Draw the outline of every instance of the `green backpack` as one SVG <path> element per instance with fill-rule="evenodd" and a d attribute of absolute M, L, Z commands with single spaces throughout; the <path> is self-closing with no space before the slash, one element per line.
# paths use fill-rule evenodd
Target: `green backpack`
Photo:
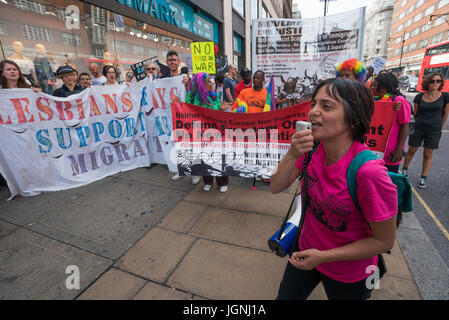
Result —
<path fill-rule="evenodd" d="M 357 181 L 356 176 L 359 169 L 362 165 L 368 161 L 373 160 L 379 158 L 370 150 L 364 150 L 357 154 L 355 158 L 351 162 L 348 169 L 347 174 L 347 182 L 350 193 L 353 200 L 357 208 L 362 212 L 358 201 L 356 192 L 357 188 Z M 409 212 L 413 210 L 412 205 L 412 191 L 411 186 L 406 176 L 397 173 L 391 172 L 387 172 L 393 183 L 397 186 L 398 200 L 398 209 L 404 212 Z"/>

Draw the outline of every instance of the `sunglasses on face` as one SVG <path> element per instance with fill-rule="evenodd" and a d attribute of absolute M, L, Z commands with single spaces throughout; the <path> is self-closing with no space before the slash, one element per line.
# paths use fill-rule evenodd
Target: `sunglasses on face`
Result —
<path fill-rule="evenodd" d="M 156 68 L 147 68 L 146 71 L 152 71 L 156 70 Z"/>
<path fill-rule="evenodd" d="M 442 80 L 438 79 L 434 80 L 430 80 L 430 84 L 431 83 L 437 84 L 442 82 Z"/>

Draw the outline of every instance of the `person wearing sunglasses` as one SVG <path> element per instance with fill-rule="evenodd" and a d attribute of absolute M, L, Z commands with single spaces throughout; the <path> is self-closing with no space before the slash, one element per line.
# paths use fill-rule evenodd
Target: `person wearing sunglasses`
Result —
<path fill-rule="evenodd" d="M 153 62 L 148 62 L 150 63 L 145 64 L 144 70 L 147 77 L 152 77 L 152 79 L 158 79 L 160 70 L 158 65 L 157 64 Z"/>
<path fill-rule="evenodd" d="M 417 187 L 422 188 L 427 188 L 427 176 L 431 169 L 433 157 L 433 151 L 439 147 L 439 143 L 442 133 L 442 129 L 449 115 L 449 94 L 441 92 L 445 81 L 443 74 L 439 73 L 431 73 L 422 81 L 422 89 L 424 92 L 417 95 L 413 100 L 414 104 L 415 126 L 414 133 L 409 136 L 409 147 L 406 154 L 402 171 L 404 175 L 408 175 L 408 167 L 419 147 L 424 146 L 423 155 L 422 172 Z"/>

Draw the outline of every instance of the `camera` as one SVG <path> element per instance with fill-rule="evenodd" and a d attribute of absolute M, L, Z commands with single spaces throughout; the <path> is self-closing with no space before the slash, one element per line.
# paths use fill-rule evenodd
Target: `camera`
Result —
<path fill-rule="evenodd" d="M 287 222 L 284 228 L 282 226 L 268 241 L 268 246 L 277 256 L 281 257 L 285 257 L 291 250 L 295 240 L 301 218 L 302 212 L 301 199 L 301 195 L 298 195 L 296 199 L 297 206 L 295 211 L 291 218 Z"/>

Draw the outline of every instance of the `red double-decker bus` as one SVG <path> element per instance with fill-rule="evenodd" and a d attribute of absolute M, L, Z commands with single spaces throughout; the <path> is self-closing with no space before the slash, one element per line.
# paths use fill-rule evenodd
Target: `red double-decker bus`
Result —
<path fill-rule="evenodd" d="M 449 92 L 449 40 L 431 45 L 426 48 L 424 57 L 419 77 L 417 86 L 417 90 L 422 91 L 421 86 L 424 77 L 428 75 L 433 72 L 442 73 L 446 79 L 445 84 L 442 91 Z"/>

